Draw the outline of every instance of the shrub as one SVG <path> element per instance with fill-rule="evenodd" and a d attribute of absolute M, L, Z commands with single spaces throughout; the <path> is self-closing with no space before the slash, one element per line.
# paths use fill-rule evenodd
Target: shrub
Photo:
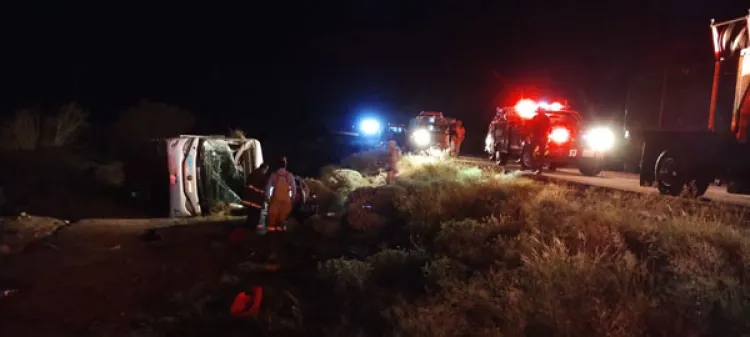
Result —
<path fill-rule="evenodd" d="M 685 200 L 596 190 L 585 191 L 499 175 L 445 160 L 419 164 L 408 158 L 409 168 L 394 186 L 358 186 L 359 178 L 345 179 L 346 183 L 326 184 L 327 179 L 310 180 L 311 190 L 347 198 L 346 222 L 354 229 L 381 233 L 375 246 L 354 235 L 342 240 L 322 240 L 315 250 L 300 250 L 300 261 L 315 259 L 317 270 L 291 273 L 282 283 L 305 293 L 298 296 L 303 323 L 294 326 L 310 334 L 421 336 L 740 336 L 750 332 L 750 301 L 746 300 L 750 294 L 750 248 L 746 210 L 707 205 Z M 307 223 L 329 237 L 338 231 L 339 219 L 314 216 Z M 281 313 L 267 321 L 283 320 Z M 383 231 L 397 226 L 404 230 Z M 346 172 L 343 176 L 360 177 Z"/>
<path fill-rule="evenodd" d="M 362 175 L 362 174 L 356 171 L 347 169 L 330 169 L 329 171 L 325 172 L 321 179 L 324 184 L 330 189 L 343 195 L 347 195 L 359 187 L 369 186 L 369 182 Z"/>
<path fill-rule="evenodd" d="M 86 127 L 87 113 L 77 103 L 69 103 L 59 108 L 55 115 L 44 117 L 39 109 L 23 109 L 16 111 L 15 115 L 3 125 L 3 131 L 6 138 L 5 147 L 10 150 L 33 150 L 43 146 L 60 147 L 68 145 L 76 140 L 82 129 Z"/>
<path fill-rule="evenodd" d="M 337 213 L 343 211 L 345 200 L 345 195 L 338 193 L 327 186 L 322 181 L 309 178 L 304 181 L 310 192 L 310 196 L 319 207 L 319 213 L 326 214 L 330 212 Z"/>
<path fill-rule="evenodd" d="M 359 291 L 363 289 L 368 281 L 372 270 L 371 265 L 365 262 L 351 259 L 340 258 L 326 261 L 318 265 L 318 271 L 321 278 L 335 284 L 337 291 L 341 292 L 354 291 Z"/>
<path fill-rule="evenodd" d="M 395 203 L 405 191 L 397 186 L 383 186 L 379 187 L 363 187 L 355 190 L 348 195 L 346 219 L 351 228 L 359 231 L 370 232 L 378 232 L 382 229 L 390 222 L 399 222 L 401 217 Z"/>
<path fill-rule="evenodd" d="M 3 126 L 3 132 L 6 138 L 5 144 L 9 150 L 33 150 L 38 147 L 41 136 L 41 116 L 38 111 L 29 109 L 23 109 L 17 111 L 12 119 L 6 122 Z"/>
<path fill-rule="evenodd" d="M 742 318 L 750 314 L 750 286 L 746 271 L 750 265 L 750 241 L 747 236 L 745 211 L 705 205 L 686 200 L 595 190 L 582 191 L 550 184 L 535 183 L 519 178 L 511 179 L 448 161 L 417 162 L 410 157 L 405 161 L 403 173 L 395 186 L 360 188 L 349 194 L 347 219 L 350 226 L 366 230 L 392 224 L 408 224 L 406 232 L 394 231 L 393 235 L 411 235 L 412 248 L 382 250 L 360 260 L 346 260 L 357 267 L 359 292 L 378 296 L 377 300 L 360 301 L 347 311 L 380 313 L 384 329 L 394 335 L 423 336 L 450 336 L 470 334 L 480 336 L 553 336 L 738 335 L 750 331 L 750 325 Z"/>
<path fill-rule="evenodd" d="M 344 166 L 353 170 L 360 172 L 364 175 L 378 175 L 385 167 L 388 154 L 387 150 L 383 149 L 375 149 L 368 151 L 360 152 L 347 157 L 343 162 Z"/>
<path fill-rule="evenodd" d="M 60 108 L 58 114 L 47 121 L 51 126 L 52 132 L 52 136 L 51 145 L 57 147 L 66 145 L 74 141 L 81 131 L 87 124 L 87 113 L 83 110 L 81 106 L 75 103 L 69 103 Z"/>

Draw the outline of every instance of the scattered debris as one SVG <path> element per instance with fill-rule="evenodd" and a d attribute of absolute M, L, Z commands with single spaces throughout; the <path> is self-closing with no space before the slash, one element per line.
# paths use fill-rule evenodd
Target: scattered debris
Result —
<path fill-rule="evenodd" d="M 141 235 L 141 239 L 147 242 L 151 242 L 158 241 L 162 239 L 160 235 L 156 232 L 156 229 L 150 229 L 146 231 Z"/>
<path fill-rule="evenodd" d="M 229 284 L 231 285 L 235 285 L 240 283 L 240 279 L 238 276 L 227 273 L 223 273 L 221 277 L 221 283 Z"/>
<path fill-rule="evenodd" d="M 246 242 L 247 238 L 247 232 L 244 228 L 240 227 L 235 227 L 229 234 L 228 241 L 233 245 L 241 245 Z"/>
<path fill-rule="evenodd" d="M 3 298 L 8 297 L 18 292 L 18 289 L 2 289 L 4 290 L 0 290 L 0 299 Z"/>
<path fill-rule="evenodd" d="M 269 263 L 257 263 L 249 261 L 241 263 L 237 266 L 237 271 L 241 273 L 247 273 L 261 271 L 276 271 L 281 267 L 277 264 Z"/>
<path fill-rule="evenodd" d="M 240 292 L 235 298 L 230 308 L 230 313 L 233 317 L 240 318 L 256 317 L 258 316 L 263 295 L 263 291 L 262 287 L 253 286 L 252 289 L 252 293 L 250 296 L 245 292 Z"/>

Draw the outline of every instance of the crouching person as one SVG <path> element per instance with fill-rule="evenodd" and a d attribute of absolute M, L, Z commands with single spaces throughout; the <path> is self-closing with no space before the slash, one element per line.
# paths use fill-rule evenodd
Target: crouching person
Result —
<path fill-rule="evenodd" d="M 287 162 L 284 157 L 279 164 L 279 168 L 274 172 L 271 175 L 266 188 L 266 194 L 269 198 L 268 219 L 268 231 L 281 231 L 285 230 L 284 222 L 288 219 L 293 207 L 293 201 L 296 198 L 297 188 L 294 176 L 287 170 Z"/>

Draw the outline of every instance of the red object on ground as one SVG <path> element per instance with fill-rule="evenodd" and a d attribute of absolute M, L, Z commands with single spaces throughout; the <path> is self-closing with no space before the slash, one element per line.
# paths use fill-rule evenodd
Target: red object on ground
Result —
<path fill-rule="evenodd" d="M 240 292 L 235 298 L 230 308 L 230 314 L 234 317 L 241 318 L 252 317 L 256 317 L 258 316 L 263 294 L 262 287 L 252 287 L 252 295 L 248 295 L 244 292 Z"/>
<path fill-rule="evenodd" d="M 229 242 L 232 244 L 238 245 L 243 244 L 246 240 L 247 235 L 245 229 L 239 227 L 234 229 L 229 233 Z"/>

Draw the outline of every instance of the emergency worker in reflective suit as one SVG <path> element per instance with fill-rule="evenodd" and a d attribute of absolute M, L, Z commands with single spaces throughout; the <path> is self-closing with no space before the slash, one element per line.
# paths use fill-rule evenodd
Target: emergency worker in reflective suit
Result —
<path fill-rule="evenodd" d="M 285 229 L 283 225 L 291 213 L 293 206 L 293 201 L 296 197 L 297 189 L 295 178 L 287 169 L 287 162 L 286 158 L 282 158 L 279 163 L 279 168 L 271 174 L 266 189 L 266 194 L 269 199 L 268 220 L 268 231 L 280 231 Z"/>

